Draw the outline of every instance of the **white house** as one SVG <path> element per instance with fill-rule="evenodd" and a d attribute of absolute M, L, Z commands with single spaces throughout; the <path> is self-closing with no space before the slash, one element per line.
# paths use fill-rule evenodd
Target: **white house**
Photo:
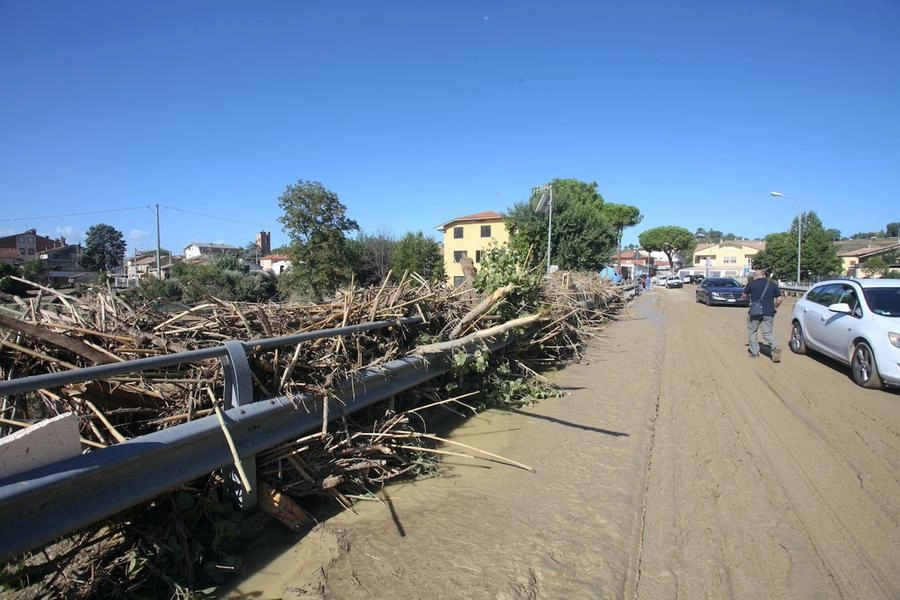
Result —
<path fill-rule="evenodd" d="M 184 248 L 184 258 L 188 260 L 196 258 L 227 254 L 240 252 L 239 248 L 227 244 L 205 243 L 192 243 Z"/>
<path fill-rule="evenodd" d="M 282 254 L 270 254 L 260 258 L 260 264 L 263 269 L 278 275 L 289 270 L 290 270 L 292 264 L 289 256 Z"/>

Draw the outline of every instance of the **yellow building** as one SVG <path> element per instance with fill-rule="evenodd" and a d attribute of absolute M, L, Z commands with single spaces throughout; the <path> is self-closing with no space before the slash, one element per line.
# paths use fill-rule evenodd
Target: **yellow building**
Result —
<path fill-rule="evenodd" d="M 708 275 L 712 277 L 747 277 L 752 269 L 752 258 L 766 247 L 766 242 L 756 240 L 729 240 L 714 244 L 707 243 L 698 245 L 693 254 L 693 265 L 680 270 L 678 274 L 707 275 L 707 265 L 709 270 Z"/>
<path fill-rule="evenodd" d="M 460 262 L 465 256 L 472 259 L 477 270 L 486 250 L 493 245 L 504 245 L 508 242 L 509 236 L 503 221 L 503 215 L 496 212 L 488 211 L 471 215 L 455 218 L 437 227 L 437 231 L 444 233 L 443 244 L 443 251 L 445 271 L 449 282 L 458 286 L 466 280 Z"/>

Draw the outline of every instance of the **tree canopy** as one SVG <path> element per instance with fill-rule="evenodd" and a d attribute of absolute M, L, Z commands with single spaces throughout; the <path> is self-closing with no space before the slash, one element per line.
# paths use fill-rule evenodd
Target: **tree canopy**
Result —
<path fill-rule="evenodd" d="M 676 254 L 686 256 L 696 243 L 693 234 L 685 228 L 677 226 L 661 226 L 644 231 L 638 236 L 641 247 L 649 252 L 658 251 L 664 252 L 673 268 L 675 263 L 674 258 Z"/>
<path fill-rule="evenodd" d="M 122 265 L 124 261 L 126 245 L 122 233 L 109 225 L 101 223 L 90 227 L 86 233 L 85 245 L 80 262 L 81 266 L 87 269 L 104 272 L 108 272 Z"/>
<path fill-rule="evenodd" d="M 802 232 L 798 231 L 799 222 L 797 216 L 793 219 L 791 228 L 789 232 L 766 235 L 766 249 L 755 256 L 753 262 L 754 267 L 767 269 L 775 277 L 792 281 L 796 279 L 798 234 L 801 234 L 801 281 L 808 281 L 840 273 L 842 267 L 833 238 L 833 230 L 825 229 L 814 211 L 802 213 Z"/>
<path fill-rule="evenodd" d="M 346 216 L 346 208 L 335 193 L 324 187 L 320 182 L 299 180 L 295 185 L 288 185 L 285 191 L 279 198 L 279 206 L 285 213 L 278 219 L 291 241 L 290 253 L 293 260 L 292 271 L 282 284 L 308 294 L 318 300 L 349 280 L 352 274 L 352 256 L 349 250 L 346 233 L 359 230 L 358 223 Z"/>
<path fill-rule="evenodd" d="M 555 179 L 549 184 L 553 187 L 551 262 L 566 270 L 597 270 L 608 262 L 618 243 L 618 233 L 603 210 L 604 202 L 597 189 L 597 183 L 589 183 L 574 179 Z M 539 261 L 546 257 L 548 221 L 551 215 L 534 213 L 541 196 L 534 192 L 529 200 L 517 203 L 507 211 L 505 223 L 510 235 L 509 245 L 521 256 L 531 256 L 533 261 Z"/>
<path fill-rule="evenodd" d="M 357 283 L 364 287 L 372 286 L 381 284 L 387 276 L 391 268 L 391 258 L 398 242 L 389 233 L 381 232 L 371 235 L 361 232 L 357 237 L 349 240 L 349 245 Z"/>
<path fill-rule="evenodd" d="M 409 232 L 396 244 L 390 265 L 397 276 L 401 276 L 405 273 L 417 273 L 423 277 L 433 281 L 443 281 L 445 277 L 444 263 L 440 247 L 437 241 L 427 237 L 420 231 L 415 233 Z"/>

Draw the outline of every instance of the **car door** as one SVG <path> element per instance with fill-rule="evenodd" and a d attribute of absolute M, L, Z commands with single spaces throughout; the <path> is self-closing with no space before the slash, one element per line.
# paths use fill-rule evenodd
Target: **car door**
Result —
<path fill-rule="evenodd" d="M 828 353 L 842 361 L 848 363 L 851 355 L 850 350 L 851 345 L 856 336 L 862 314 L 862 307 L 856 291 L 850 284 L 841 284 L 838 298 L 834 302 L 845 303 L 850 306 L 851 310 L 850 314 L 827 311 L 832 315 L 823 322 L 822 333 L 822 343 L 828 347 Z"/>
<path fill-rule="evenodd" d="M 825 285 L 809 294 L 811 301 L 804 304 L 802 318 L 803 325 L 811 346 L 817 350 L 833 357 L 837 358 L 828 344 L 826 332 L 826 325 L 837 313 L 830 312 L 827 307 L 838 301 L 842 293 L 841 284 L 833 283 Z"/>
<path fill-rule="evenodd" d="M 816 297 L 816 301 L 809 304 L 808 311 L 805 318 L 807 324 L 806 328 L 808 336 L 814 347 L 823 353 L 843 362 L 847 362 L 849 354 L 847 349 L 851 340 L 858 318 L 850 314 L 841 313 L 830 311 L 827 307 L 835 303 L 847 301 L 851 293 L 855 299 L 853 288 L 846 284 L 834 283 L 824 287 Z M 858 308 L 859 300 L 854 300 L 850 307 Z"/>
<path fill-rule="evenodd" d="M 707 298 L 708 290 L 708 281 L 704 279 L 699 285 L 696 292 L 697 300 L 702 302 L 706 302 Z"/>

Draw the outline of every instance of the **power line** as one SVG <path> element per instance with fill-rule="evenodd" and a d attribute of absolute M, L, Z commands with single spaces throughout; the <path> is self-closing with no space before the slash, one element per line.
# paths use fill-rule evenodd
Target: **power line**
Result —
<path fill-rule="evenodd" d="M 35 220 L 82 216 L 126 211 L 147 208 L 146 206 L 138 206 L 134 207 L 130 207 L 117 209 L 111 209 L 74 213 L 52 215 L 40 216 L 5 218 L 0 219 L 0 222 L 27 221 Z"/>
<path fill-rule="evenodd" d="M 163 206 L 163 208 L 194 215 L 199 216 L 226 221 L 257 226 L 258 227 L 265 228 L 269 226 L 253 222 L 252 222 L 212 215 L 187 210 L 169 206 Z"/>

